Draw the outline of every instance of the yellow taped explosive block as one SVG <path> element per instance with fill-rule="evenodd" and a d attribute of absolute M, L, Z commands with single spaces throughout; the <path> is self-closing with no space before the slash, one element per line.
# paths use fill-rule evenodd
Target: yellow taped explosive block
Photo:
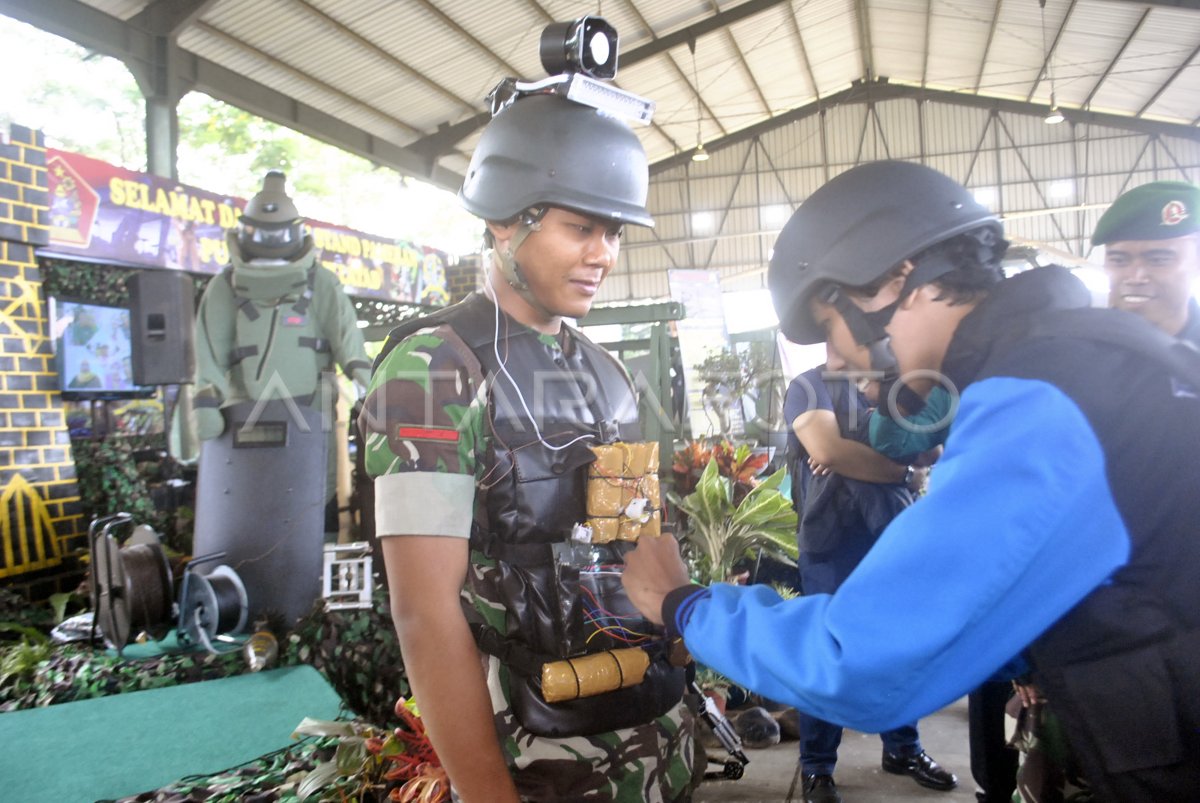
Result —
<path fill-rule="evenodd" d="M 627 648 L 598 653 L 544 664 L 542 670 L 542 695 L 547 702 L 554 703 L 592 696 L 641 683 L 649 666 L 649 654 L 640 648 Z"/>
<path fill-rule="evenodd" d="M 661 529 L 660 521 L 661 493 L 658 476 L 659 458 L 659 443 L 620 443 L 590 446 L 596 456 L 588 475 L 586 508 L 592 533 L 592 543 L 608 543 L 614 540 L 636 541 L 642 533 L 658 534 Z"/>

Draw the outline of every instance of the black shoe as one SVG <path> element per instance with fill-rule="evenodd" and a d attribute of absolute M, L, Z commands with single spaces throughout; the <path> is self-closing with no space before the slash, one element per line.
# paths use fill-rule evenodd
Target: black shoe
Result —
<path fill-rule="evenodd" d="M 805 774 L 803 778 L 803 789 L 806 803 L 843 803 L 831 775 L 819 775 Z"/>
<path fill-rule="evenodd" d="M 945 770 L 923 751 L 913 756 L 902 756 L 889 753 L 885 751 L 882 757 L 882 770 L 894 774 L 910 775 L 919 785 L 935 790 L 946 791 L 956 787 L 957 779 L 955 775 Z"/>

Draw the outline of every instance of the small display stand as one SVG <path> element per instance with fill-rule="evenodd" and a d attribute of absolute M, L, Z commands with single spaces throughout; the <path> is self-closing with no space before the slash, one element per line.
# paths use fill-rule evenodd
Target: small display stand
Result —
<path fill-rule="evenodd" d="M 371 547 L 369 542 L 360 541 L 344 544 L 326 544 L 323 552 L 324 564 L 322 594 L 327 610 L 358 609 L 369 609 L 372 603 L 373 581 Z"/>

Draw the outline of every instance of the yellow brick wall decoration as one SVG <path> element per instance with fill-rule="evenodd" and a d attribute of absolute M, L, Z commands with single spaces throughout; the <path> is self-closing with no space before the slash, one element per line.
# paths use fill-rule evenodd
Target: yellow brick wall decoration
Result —
<path fill-rule="evenodd" d="M 40 275 L 34 250 L 49 243 L 48 206 L 44 140 L 41 133 L 15 124 L 7 141 L 0 141 L 0 581 L 62 565 L 65 554 L 86 545 L 86 525 L 82 517 L 63 405 L 57 386 Z"/>

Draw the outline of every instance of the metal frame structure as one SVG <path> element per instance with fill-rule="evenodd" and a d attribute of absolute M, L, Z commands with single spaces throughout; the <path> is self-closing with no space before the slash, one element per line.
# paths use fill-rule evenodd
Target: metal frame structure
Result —
<path fill-rule="evenodd" d="M 672 457 L 675 440 L 680 434 L 670 422 L 672 415 L 667 406 L 672 404 L 673 394 L 671 375 L 673 338 L 669 322 L 680 320 L 687 315 L 682 303 L 675 301 L 648 304 L 594 308 L 578 322 L 581 327 L 617 324 L 651 323 L 648 339 L 601 342 L 597 344 L 615 353 L 623 362 L 627 352 L 648 351 L 650 355 L 650 371 L 648 376 L 633 376 L 639 391 L 640 414 L 644 440 L 660 443 L 660 464 L 665 472 Z"/>
<path fill-rule="evenodd" d="M 1058 100 L 1066 111 L 1112 114 L 1132 123 L 1169 123 L 1194 134 L 1200 121 L 1200 86 L 1185 77 L 1200 67 L 1200 0 L 1121 2 L 1114 0 L 1045 0 L 1043 26 L 1037 30 L 1038 0 L 976 0 L 968 5 L 948 0 L 705 0 L 617 0 L 602 7 L 623 34 L 619 84 L 659 101 L 658 121 L 642 135 L 652 161 L 667 167 L 671 159 L 690 158 L 697 121 L 710 153 L 727 140 L 788 124 L 814 104 L 825 106 L 859 86 L 891 85 L 950 94 L 954 103 L 969 104 L 1000 100 L 1032 113 L 1044 113 L 1050 92 L 1046 78 L 1058 75 Z M 488 5 L 486 14 L 468 0 L 414 0 L 399 4 L 364 4 L 350 0 L 286 0 L 253 4 L 230 0 L 0 0 L 0 12 L 124 61 L 145 92 L 151 172 L 172 176 L 176 128 L 174 104 L 193 88 L 449 190 L 458 188 L 477 131 L 489 119 L 482 95 L 506 74 L 533 78 L 540 74 L 535 37 L 540 27 L 571 10 L 553 0 L 506 0 Z M 686 48 L 697 53 L 699 81 L 691 75 Z M 693 117 L 699 97 L 701 121 Z"/>
<path fill-rule="evenodd" d="M 973 100 L 966 105 L 944 93 L 876 82 L 795 112 L 786 126 L 744 131 L 712 146 L 713 158 L 699 165 L 681 157 L 654 164 L 650 205 L 658 223 L 653 231 L 628 230 L 620 264 L 601 292 L 604 302 L 660 297 L 668 293 L 664 268 L 696 268 L 717 270 L 727 290 L 763 287 L 771 247 L 785 218 L 828 178 L 863 161 L 892 158 L 918 161 L 944 171 L 973 190 L 1004 219 L 1009 237 L 1019 244 L 1036 246 L 1050 259 L 1074 266 L 1094 260 L 1089 237 L 1098 217 L 1118 194 L 1149 179 L 1200 180 L 1200 138 L 1189 127 L 1122 119 L 1094 113 L 1068 112 L 1065 125 L 1049 126 L 1019 103 Z M 770 209 L 780 210 L 770 222 L 763 218 Z"/>

